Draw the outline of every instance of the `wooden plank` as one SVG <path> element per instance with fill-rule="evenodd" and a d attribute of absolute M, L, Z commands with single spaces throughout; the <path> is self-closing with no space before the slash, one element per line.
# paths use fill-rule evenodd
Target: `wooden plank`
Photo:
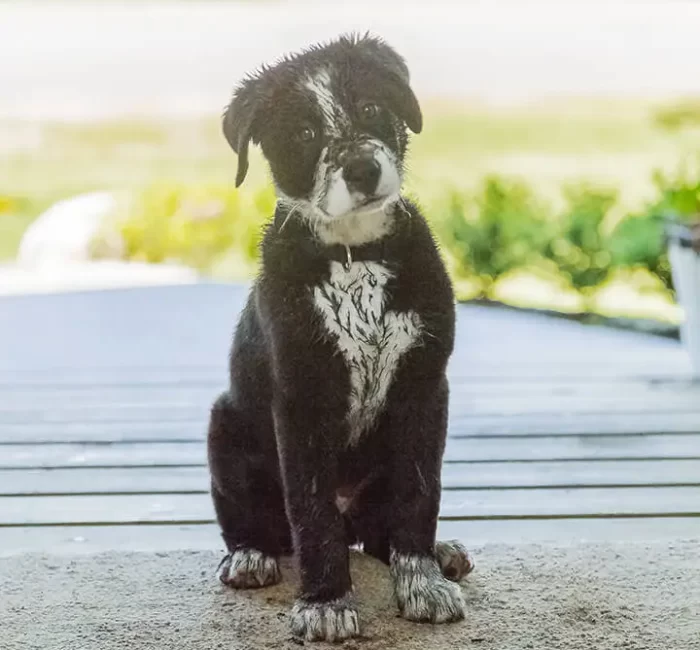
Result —
<path fill-rule="evenodd" d="M 0 388 L 0 415 L 19 414 L 30 415 L 47 412 L 74 412 L 81 413 L 92 410 L 99 412 L 104 409 L 108 413 L 116 412 L 120 409 L 137 409 L 183 407 L 201 408 L 209 406 L 225 386 L 220 382 L 205 387 L 195 384 L 187 384 L 184 377 L 180 385 L 168 387 L 158 384 L 141 383 L 122 386 L 88 386 L 81 388 L 58 386 L 51 388 Z"/>
<path fill-rule="evenodd" d="M 196 388 L 215 388 L 226 385 L 226 352 L 223 356 L 221 364 L 216 366 L 196 366 L 174 362 L 170 365 L 150 366 L 119 365 L 118 362 L 109 365 L 105 364 L 86 368 L 73 368 L 68 366 L 32 369 L 17 367 L 8 372 L 0 370 L 0 391 L 11 390 L 76 390 L 110 388 L 123 388 L 131 390 L 136 387 L 158 385 L 169 388 L 191 387 Z"/>
<path fill-rule="evenodd" d="M 47 387 L 23 385 L 11 382 L 2 386 L 0 401 L 0 414 L 20 410 L 36 411 L 38 405 L 42 410 L 49 407 L 72 409 L 77 403 L 81 408 L 119 406 L 130 404 L 147 406 L 158 403 L 177 405 L 193 402 L 197 404 L 208 404 L 215 395 L 226 387 L 225 376 L 204 383 L 186 369 L 179 376 L 176 369 L 172 369 L 171 383 L 147 382 L 142 378 L 132 383 L 118 384 L 73 386 L 63 381 Z M 487 397 L 550 396 L 602 396 L 618 395 L 643 399 L 647 396 L 700 395 L 700 383 L 685 380 L 653 381 L 638 379 L 619 379 L 579 377 L 554 380 L 545 373 L 536 381 L 504 377 L 498 381 L 482 381 L 450 372 L 451 386 L 460 393 L 465 390 L 472 396 Z"/>
<path fill-rule="evenodd" d="M 571 486 L 585 487 L 606 486 L 700 485 L 700 460 L 679 460 L 675 461 L 654 461 L 538 463 L 448 463 L 442 469 L 442 482 L 444 489 L 470 488 L 487 489 L 496 487 L 507 488 L 521 488 Z M 202 465 L 198 467 L 123 468 L 119 467 L 96 469 L 85 468 L 17 470 L 0 470 L 0 496 L 18 495 L 80 494 L 101 493 L 157 493 L 190 492 L 209 493 L 209 469 Z"/>
<path fill-rule="evenodd" d="M 12 431 L 35 426 L 56 427 L 114 424 L 146 424 L 155 422 L 160 423 L 200 420 L 207 416 L 216 396 L 212 396 L 210 403 L 199 404 L 171 403 L 134 404 L 116 403 L 94 406 L 93 405 L 76 407 L 74 401 L 72 407 L 49 408 L 45 406 L 41 408 L 28 409 L 0 410 L 0 427 L 4 430 Z"/>
<path fill-rule="evenodd" d="M 685 385 L 692 383 L 693 378 L 688 361 L 682 358 L 666 359 L 662 363 L 651 366 L 647 363 L 632 363 L 617 354 L 605 360 L 586 363 L 567 361 L 543 363 L 534 358 L 524 362 L 505 359 L 489 361 L 476 359 L 460 351 L 461 343 L 458 339 L 456 352 L 447 372 L 452 382 L 498 387 L 503 382 L 514 382 L 549 385 L 558 382 L 594 385 L 600 382 L 636 382 L 664 385 L 678 383 Z M 128 390 L 135 388 L 156 386 L 174 390 L 184 387 L 203 390 L 219 390 L 225 388 L 227 379 L 226 358 L 228 351 L 224 348 L 220 365 L 200 366 L 178 364 L 155 366 L 104 365 L 87 368 L 55 367 L 48 372 L 45 368 L 34 369 L 14 368 L 8 372 L 0 368 L 0 391 L 16 391 L 24 396 L 31 391 L 49 392 L 55 390 L 68 391 L 110 389 L 118 388 Z"/>
<path fill-rule="evenodd" d="M 679 540 L 698 539 L 700 535 L 700 518 L 690 517 L 665 517 L 661 518 L 646 517 L 642 518 L 608 518 L 586 519 L 482 520 L 460 521 L 441 520 L 438 524 L 438 539 L 462 539 L 470 549 L 481 545 L 497 543 L 508 544 L 538 543 L 549 544 L 569 544 L 595 542 L 629 542 L 640 543 L 658 541 L 668 541 L 675 542 Z M 38 529 L 43 532 L 47 529 Z"/>
<path fill-rule="evenodd" d="M 675 392 L 653 390 L 628 392 L 612 389 L 606 393 L 581 391 L 565 394 L 550 392 L 534 393 L 530 391 L 487 394 L 471 390 L 471 385 L 452 385 L 450 411 L 454 417 L 477 417 L 494 416 L 505 417 L 556 414 L 591 414 L 603 415 L 626 414 L 638 417 L 642 414 L 691 414 L 700 422 L 700 384 L 691 389 Z M 177 416 L 191 418 L 193 414 L 205 414 L 220 391 L 210 390 L 193 392 L 181 391 L 171 395 L 144 386 L 139 389 L 133 388 L 131 392 L 115 391 L 92 395 L 73 391 L 64 397 L 58 394 L 41 400 L 36 394 L 25 399 L 4 395 L 0 400 L 0 424 L 7 425 L 36 422 L 138 421 L 164 418 L 172 420 Z"/>
<path fill-rule="evenodd" d="M 495 438 L 449 439 L 447 445 L 445 456 L 445 462 L 466 461 L 526 461 L 555 460 L 648 459 L 700 458 L 700 435 L 687 435 L 611 436 L 585 437 L 535 438 L 519 437 L 504 439 Z"/>
<path fill-rule="evenodd" d="M 450 432 L 451 436 L 474 435 L 505 435 L 509 436 L 558 435 L 635 434 L 675 433 L 700 433 L 700 417 L 683 413 L 654 413 L 636 414 L 616 413 L 594 414 L 577 414 L 555 413 L 540 415 L 529 414 L 515 417 L 458 415 L 453 413 L 450 418 Z"/>
<path fill-rule="evenodd" d="M 567 348 L 558 350 L 559 359 L 541 360 L 535 353 L 529 358 L 480 358 L 467 349 L 459 338 L 448 371 L 451 381 L 499 385 L 502 381 L 509 382 L 517 381 L 550 384 L 554 382 L 572 382 L 592 385 L 602 381 L 649 382 L 659 385 L 676 383 L 689 384 L 693 378 L 688 359 L 680 346 L 672 351 L 657 352 L 652 366 L 648 361 L 634 361 L 619 352 L 612 351 L 607 357 L 589 360 L 568 359 Z M 226 385 L 228 340 L 215 364 L 196 364 L 173 361 L 167 365 L 149 364 L 131 365 L 115 357 L 112 362 L 83 368 L 67 366 L 47 368 L 14 367 L 9 371 L 0 368 L 0 390 L 63 390 L 112 388 L 119 387 L 126 389 L 141 386 L 158 386 L 177 389 L 182 386 L 217 389 Z M 645 337 L 645 344 L 653 346 L 656 341 L 653 337 Z M 522 339 L 515 327 L 509 336 Z M 572 338 L 570 345 L 581 344 Z M 523 346 L 531 345 L 533 341 L 526 341 Z M 637 351 L 644 350 L 644 343 Z"/>
<path fill-rule="evenodd" d="M 177 369 L 170 369 L 170 383 L 144 381 L 143 377 L 130 383 L 98 385 L 91 383 L 75 387 L 64 380 L 47 386 L 24 386 L 16 381 L 3 385 L 0 390 L 0 418 L 7 414 L 31 415 L 59 411 L 77 413 L 73 420 L 81 420 L 85 411 L 104 409 L 104 418 L 117 417 L 110 414 L 134 407 L 143 409 L 180 407 L 207 408 L 218 393 L 225 388 L 225 377 L 203 383 L 197 381 L 191 370 L 185 370 L 179 375 Z M 452 378 L 453 391 L 461 395 L 464 391 L 472 397 L 520 397 L 557 395 L 574 397 L 622 395 L 642 399 L 652 396 L 700 395 L 700 384 L 681 380 L 654 382 L 639 380 L 615 380 L 590 378 L 586 376 L 556 380 L 544 374 L 536 379 L 514 380 L 508 377 L 493 381 Z"/>
<path fill-rule="evenodd" d="M 591 488 L 512 490 L 465 490 L 444 492 L 440 514 L 441 518 L 457 518 L 582 517 L 648 515 L 673 513 L 700 517 L 700 487 L 635 487 L 631 488 Z"/>
<path fill-rule="evenodd" d="M 62 443 L 66 442 L 87 443 L 93 442 L 105 444 L 134 441 L 148 442 L 153 441 L 203 441 L 206 436 L 208 421 L 207 415 L 201 413 L 198 418 L 186 419 L 124 421 L 81 422 L 4 424 L 0 432 L 0 443 Z M 0 446 L 0 459 L 4 451 Z"/>
<path fill-rule="evenodd" d="M 648 486 L 669 484 L 686 485 L 700 485 L 700 460 L 678 460 L 670 461 L 543 462 L 529 463 L 446 463 L 442 469 L 442 486 L 447 489 L 464 488 L 479 488 L 486 489 L 496 487 L 524 488 L 566 486 L 622 486 L 627 485 Z"/>
<path fill-rule="evenodd" d="M 615 379 L 624 380 L 657 382 L 664 381 L 692 381 L 693 376 L 688 359 L 677 357 L 673 359 L 654 359 L 654 363 L 631 363 L 620 355 L 611 354 L 608 359 L 586 363 L 580 361 L 540 362 L 534 359 L 519 363 L 505 358 L 488 362 L 473 359 L 466 353 L 460 354 L 458 348 L 452 362 L 456 368 L 449 374 L 455 380 L 465 379 L 470 382 L 489 382 L 498 383 L 503 380 L 518 380 L 550 383 L 558 380 L 577 381 L 589 380 L 592 384 L 602 379 L 611 381 Z M 528 345 L 528 341 L 521 344 Z"/>
<path fill-rule="evenodd" d="M 685 433 L 700 433 L 700 417 L 681 413 L 635 415 L 619 414 L 588 415 L 563 413 L 532 416 L 504 417 L 498 416 L 463 416 L 451 414 L 449 436 L 457 438 L 478 436 L 574 436 L 662 434 Z M 167 413 L 160 419 L 100 421 L 42 422 L 31 422 L 0 425 L 0 446 L 4 443 L 57 443 L 183 441 L 205 440 L 209 409 L 197 412 L 191 412 L 191 418 L 169 419 Z M 3 452 L 0 448 L 0 465 Z"/>
<path fill-rule="evenodd" d="M 114 493 L 159 493 L 192 492 L 209 493 L 209 472 L 207 466 L 201 465 L 197 467 L 133 467 L 129 468 L 117 467 L 94 469 L 80 467 L 67 469 L 0 470 L 0 496 L 18 495 Z"/>
<path fill-rule="evenodd" d="M 691 380 L 673 379 L 658 381 L 642 379 L 622 379 L 578 377 L 555 379 L 551 378 L 545 373 L 536 380 L 503 377 L 500 381 L 481 381 L 451 373 L 449 375 L 451 387 L 478 397 L 558 396 L 581 397 L 608 397 L 612 395 L 619 395 L 631 398 L 639 398 L 684 395 L 700 395 L 700 383 Z"/>
<path fill-rule="evenodd" d="M 697 538 L 700 534 L 700 520 L 692 518 L 671 518 L 615 519 L 611 518 L 586 520 L 504 520 L 440 521 L 438 527 L 438 539 L 461 539 L 471 550 L 479 552 L 481 546 L 495 543 L 514 544 L 531 543 L 564 544 L 587 542 L 638 542 L 671 541 Z M 73 526 L 0 528 L 0 557 L 24 553 L 40 553 L 49 551 L 58 554 L 98 553 L 110 551 L 170 552 L 180 550 L 213 550 L 223 553 L 224 546 L 217 526 L 213 524 L 186 526 L 153 524 L 133 526 Z"/>
<path fill-rule="evenodd" d="M 6 395 L 0 401 L 0 425 L 27 422 L 63 422 L 147 420 L 163 417 L 171 419 L 175 416 L 187 417 L 190 412 L 207 412 L 219 391 L 202 391 L 197 393 L 184 391 L 169 395 L 146 386 L 138 390 L 139 395 L 118 392 L 87 395 L 74 391 L 66 396 L 56 395 L 40 400 L 35 394 L 23 401 L 21 397 L 12 398 Z M 569 393 L 546 392 L 520 391 L 486 394 L 472 389 L 471 385 L 452 386 L 451 413 L 475 416 L 494 415 L 564 413 L 611 413 L 624 412 L 641 413 L 696 412 L 700 401 L 700 384 L 695 390 L 676 393 L 653 391 L 636 391 L 628 394 L 611 388 L 606 394 L 578 389 Z"/>
<path fill-rule="evenodd" d="M 64 445 L 44 444 L 37 445 L 29 444 L 12 444 L 0 446 L 0 468 L 25 467 L 68 467 L 152 465 L 169 465 L 194 466 L 206 464 L 206 451 L 204 443 L 199 441 L 192 443 L 188 442 L 148 444 L 139 443 L 131 444 L 68 444 Z"/>
<path fill-rule="evenodd" d="M 438 539 L 460 539 L 477 554 L 477 567 L 482 546 L 495 543 L 512 544 L 532 543 L 561 544 L 596 542 L 631 542 L 640 543 L 698 538 L 700 534 L 700 518 L 655 518 L 623 519 L 607 518 L 584 520 L 504 520 L 440 521 L 438 527 Z M 211 550 L 223 553 L 224 548 L 218 527 L 214 524 L 187 526 L 153 524 L 133 526 L 71 526 L 0 528 L 0 557 L 26 553 L 96 553 L 112 551 L 170 552 L 180 550 Z M 202 570 L 215 570 L 213 565 Z"/>
<path fill-rule="evenodd" d="M 533 439 L 523 438 L 499 439 L 495 438 L 453 439 L 448 440 L 445 458 L 446 462 L 470 462 L 611 459 L 664 459 L 689 458 L 700 459 L 700 435 L 656 435 L 652 436 L 624 436 L 544 438 Z M 156 465 L 172 465 L 189 466 L 206 464 L 205 443 L 199 442 L 110 444 L 9 444 L 0 446 L 0 469 L 18 468 Z"/>
<path fill-rule="evenodd" d="M 669 487 L 665 488 L 592 489 L 482 490 L 447 491 L 443 493 L 440 518 L 482 519 L 487 518 L 526 518 L 677 515 L 691 515 L 700 517 L 700 487 Z M 0 498 L 0 526 L 105 523 L 134 523 L 153 522 L 208 523 L 214 520 L 213 508 L 209 494 L 159 494 L 158 495 L 76 496 L 49 497 L 37 496 Z"/>
<path fill-rule="evenodd" d="M 650 396 L 640 398 L 614 395 L 606 396 L 544 396 L 536 398 L 530 396 L 482 397 L 471 396 L 466 392 L 453 392 L 449 410 L 455 416 L 492 416 L 511 417 L 525 415 L 564 414 L 594 414 L 605 415 L 613 413 L 622 413 L 636 415 L 650 413 L 685 413 L 694 415 L 696 421 L 700 421 L 700 392 L 694 394 L 669 396 L 661 395 L 654 398 Z"/>

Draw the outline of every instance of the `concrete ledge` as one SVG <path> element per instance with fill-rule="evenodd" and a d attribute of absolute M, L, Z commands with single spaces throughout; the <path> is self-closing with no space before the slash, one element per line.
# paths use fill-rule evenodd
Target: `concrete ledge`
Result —
<path fill-rule="evenodd" d="M 415 625 L 397 618 L 386 567 L 357 553 L 353 558 L 352 568 L 365 638 L 346 643 L 345 648 L 428 650 L 475 648 L 482 650 L 533 650 L 615 648 L 692 650 L 700 647 L 700 542 L 681 542 L 672 544 L 592 544 L 561 547 L 538 545 L 507 546 L 491 545 L 473 549 L 478 567 L 463 586 L 471 615 L 466 622 L 448 626 Z M 222 649 L 230 650 L 297 649 L 303 644 L 290 638 L 287 613 L 292 601 L 296 579 L 288 561 L 283 568 L 285 578 L 281 586 L 256 592 L 234 592 L 219 585 L 214 576 L 220 554 L 199 551 L 163 553 L 111 553 L 77 556 L 28 554 L 0 559 L 0 637 L 3 650 L 58 649 L 145 650 L 180 648 L 189 650 Z M 324 648 L 324 644 L 305 644 L 309 647 Z"/>

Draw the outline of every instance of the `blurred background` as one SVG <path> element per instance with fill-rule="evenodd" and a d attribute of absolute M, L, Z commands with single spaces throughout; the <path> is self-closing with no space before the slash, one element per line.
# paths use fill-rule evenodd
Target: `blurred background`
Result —
<path fill-rule="evenodd" d="M 273 211 L 274 199 L 265 166 L 257 153 L 247 182 L 239 191 L 233 188 L 236 160 L 221 134 L 220 117 L 236 82 L 249 70 L 286 52 L 349 30 L 371 31 L 385 38 L 406 57 L 425 116 L 425 129 L 412 143 L 406 191 L 421 202 L 436 232 L 461 299 L 487 300 L 573 313 L 644 318 L 674 324 L 681 318 L 674 296 L 661 218 L 670 209 L 691 220 L 700 210 L 700 4 L 692 2 L 443 2 L 354 2 L 192 1 L 60 2 L 0 1 L 0 292 L 13 293 L 54 288 L 64 269 L 74 269 L 68 286 L 109 263 L 110 277 L 168 269 L 173 283 L 201 276 L 240 281 L 254 273 L 261 226 Z"/>

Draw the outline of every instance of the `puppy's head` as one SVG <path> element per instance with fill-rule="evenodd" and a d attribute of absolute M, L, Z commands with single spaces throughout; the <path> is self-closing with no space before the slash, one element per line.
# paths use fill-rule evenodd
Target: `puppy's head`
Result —
<path fill-rule="evenodd" d="M 406 127 L 417 133 L 423 128 L 420 107 L 409 85 L 409 74 L 404 60 L 379 38 L 344 36 L 335 41 L 286 58 L 245 79 L 237 89 L 224 115 L 224 134 L 238 156 L 237 186 L 243 182 L 248 168 L 249 143 L 259 144 L 269 163 L 279 196 L 303 208 L 299 211 L 316 222 L 327 223 L 340 220 L 349 215 L 380 210 L 385 205 L 398 198 L 407 143 Z"/>

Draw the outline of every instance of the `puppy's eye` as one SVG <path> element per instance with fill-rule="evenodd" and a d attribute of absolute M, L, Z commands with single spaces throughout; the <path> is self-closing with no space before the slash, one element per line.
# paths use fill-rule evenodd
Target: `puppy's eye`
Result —
<path fill-rule="evenodd" d="M 311 127 L 307 125 L 301 128 L 297 133 L 297 139 L 304 143 L 308 143 L 312 142 L 315 138 L 316 134 L 315 130 Z"/>
<path fill-rule="evenodd" d="M 376 103 L 370 102 L 364 102 L 360 107 L 360 114 L 361 118 L 365 121 L 370 121 L 374 119 L 379 115 L 380 111 L 380 107 Z"/>

